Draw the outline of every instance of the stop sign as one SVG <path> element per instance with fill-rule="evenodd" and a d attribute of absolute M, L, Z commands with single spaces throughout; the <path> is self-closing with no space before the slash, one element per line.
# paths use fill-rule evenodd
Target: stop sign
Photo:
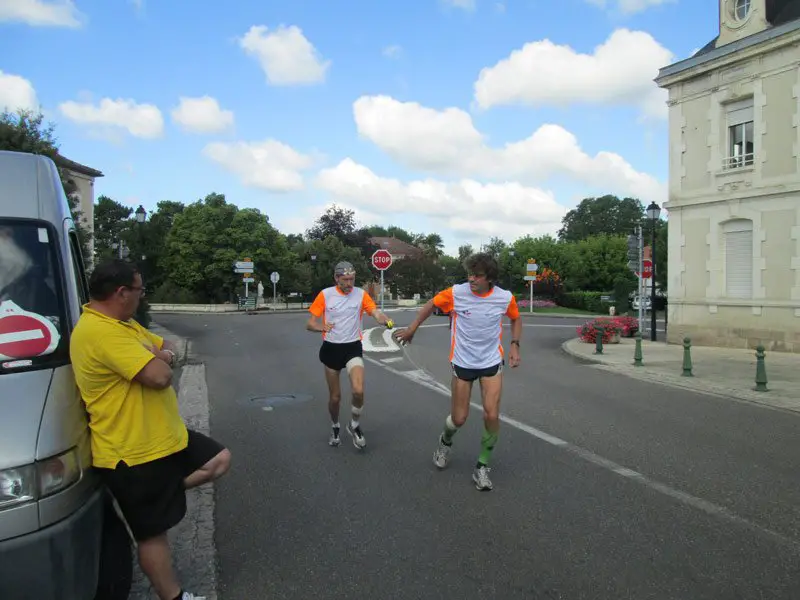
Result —
<path fill-rule="evenodd" d="M 641 275 L 642 279 L 648 279 L 652 277 L 653 265 L 651 260 L 646 259 L 642 261 L 643 267 L 643 271 Z"/>
<path fill-rule="evenodd" d="M 372 265 L 378 270 L 383 271 L 388 269 L 392 264 L 392 256 L 387 250 L 383 249 L 379 249 L 374 252 L 371 258 Z"/>

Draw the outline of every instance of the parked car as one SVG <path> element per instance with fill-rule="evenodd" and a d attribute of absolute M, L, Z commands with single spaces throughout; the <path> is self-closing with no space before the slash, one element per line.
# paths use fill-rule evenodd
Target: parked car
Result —
<path fill-rule="evenodd" d="M 56 165 L 48 157 L 0 150 L 0 356 L 0 597 L 4 600 L 124 600 L 129 596 L 132 574 L 132 544 L 125 527 L 114 511 L 109 495 L 93 469 L 87 415 L 75 382 L 69 356 L 69 338 L 88 296 L 88 285 L 78 237 Z"/>

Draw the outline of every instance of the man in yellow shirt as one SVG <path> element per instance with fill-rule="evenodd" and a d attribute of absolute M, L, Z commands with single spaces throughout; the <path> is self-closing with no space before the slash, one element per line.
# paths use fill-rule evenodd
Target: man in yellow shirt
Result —
<path fill-rule="evenodd" d="M 229 469 L 231 454 L 224 446 L 198 432 L 188 431 L 179 413 L 177 398 L 171 382 L 176 350 L 170 343 L 143 328 L 133 319 L 145 290 L 141 276 L 132 264 L 119 260 L 96 265 L 89 282 L 91 301 L 85 306 L 71 338 L 70 353 L 77 384 L 88 412 L 94 466 L 103 477 L 137 541 L 139 562 L 161 600 L 198 600 L 202 598 L 182 589 L 173 570 L 167 531 L 181 521 L 186 512 L 185 490 L 215 480 Z"/>

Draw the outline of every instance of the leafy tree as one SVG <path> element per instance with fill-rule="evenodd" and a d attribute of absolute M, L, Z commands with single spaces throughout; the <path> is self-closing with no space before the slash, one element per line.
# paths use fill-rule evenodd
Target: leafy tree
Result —
<path fill-rule="evenodd" d="M 423 250 L 423 253 L 425 257 L 434 261 L 443 255 L 443 251 L 444 243 L 440 235 L 436 233 L 432 233 L 430 234 L 418 234 L 413 236 L 411 243 Z"/>
<path fill-rule="evenodd" d="M 115 256 L 116 252 L 113 246 L 123 240 L 122 235 L 130 226 L 130 218 L 134 211 L 131 207 L 125 206 L 104 195 L 100 195 L 95 204 L 94 237 L 95 241 L 94 250 L 96 260 L 101 261 Z"/>
<path fill-rule="evenodd" d="M 627 247 L 626 238 L 622 236 L 599 235 L 588 238 L 569 246 L 571 251 L 564 258 L 565 266 L 561 271 L 570 290 L 609 292 L 613 290 L 618 276 L 627 276 L 630 272 L 627 266 Z"/>
<path fill-rule="evenodd" d="M 180 288 L 213 301 L 233 300 L 234 296 L 244 292 L 241 275 L 233 273 L 233 264 L 238 260 L 249 257 L 254 261 L 256 279 L 266 283 L 272 270 L 286 271 L 292 260 L 285 238 L 269 223 L 268 218 L 255 209 L 242 209 L 227 203 L 224 195 L 212 193 L 202 200 L 189 205 L 175 216 L 167 241 L 162 263 L 168 273 L 167 278 Z"/>
<path fill-rule="evenodd" d="M 0 150 L 6 150 L 43 155 L 55 160 L 59 153 L 59 147 L 54 134 L 54 127 L 52 123 L 45 126 L 43 116 L 40 112 L 24 111 L 13 112 L 3 111 L 0 115 Z M 77 189 L 65 170 L 59 168 L 62 185 L 69 204 L 82 249 L 84 261 L 89 268 L 93 263 L 91 252 L 91 230 L 84 225 L 76 193 Z"/>
<path fill-rule="evenodd" d="M 330 236 L 334 236 L 344 242 L 348 236 L 353 234 L 356 230 L 356 224 L 354 211 L 334 205 L 327 209 L 325 213 L 317 218 L 313 227 L 307 231 L 307 237 L 312 240 L 323 240 Z"/>
<path fill-rule="evenodd" d="M 393 274 L 391 282 L 392 288 L 404 297 L 412 297 L 415 293 L 423 297 L 429 297 L 444 287 L 446 282 L 446 271 L 444 267 L 429 257 L 424 256 L 419 258 L 406 258 L 396 261 L 392 266 L 391 270 Z"/>
<path fill-rule="evenodd" d="M 633 198 L 620 199 L 612 194 L 596 198 L 585 198 L 576 208 L 569 211 L 562 220 L 562 227 L 558 233 L 559 240 L 576 242 L 594 235 L 626 235 L 632 232 L 645 216 L 645 211 L 641 202 Z"/>

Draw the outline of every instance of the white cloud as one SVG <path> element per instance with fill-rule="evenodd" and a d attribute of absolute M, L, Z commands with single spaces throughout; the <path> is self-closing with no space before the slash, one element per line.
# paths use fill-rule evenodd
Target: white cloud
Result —
<path fill-rule="evenodd" d="M 286 192 L 304 189 L 302 172 L 313 166 L 314 160 L 311 156 L 303 155 L 287 145 L 272 139 L 259 142 L 210 143 L 203 149 L 203 154 L 240 178 L 244 185 L 264 189 L 275 192 Z"/>
<path fill-rule="evenodd" d="M 552 233 L 558 229 L 562 218 L 568 211 L 557 203 L 552 193 L 513 182 L 503 183 L 481 183 L 471 179 L 449 182 L 427 179 L 404 183 L 398 180 L 380 177 L 366 167 L 346 158 L 335 167 L 322 170 L 315 179 L 315 185 L 330 194 L 340 202 L 348 202 L 361 210 L 374 210 L 379 206 L 384 222 L 388 214 L 403 215 L 411 214 L 428 216 L 451 230 L 475 236 L 502 236 L 506 238 L 533 233 Z"/>
<path fill-rule="evenodd" d="M 390 45 L 383 49 L 382 53 L 385 57 L 394 59 L 399 58 L 402 53 L 402 47 L 398 45 Z"/>
<path fill-rule="evenodd" d="M 474 178 L 517 179 L 524 182 L 540 182 L 554 175 L 561 175 L 595 188 L 601 188 L 613 193 L 636 196 L 645 201 L 665 201 L 666 187 L 650 175 L 636 171 L 625 159 L 615 153 L 602 151 L 591 157 L 582 149 L 574 135 L 560 126 L 552 124 L 544 124 L 528 138 L 499 147 L 488 146 L 481 133 L 477 131 L 469 114 L 457 107 L 439 111 L 411 102 L 401 102 L 386 96 L 363 96 L 354 103 L 354 116 L 359 134 L 375 144 L 396 160 L 409 167 L 442 174 Z"/>
<path fill-rule="evenodd" d="M 36 93 L 34 88 L 30 81 L 20 76 L 6 73 L 0 70 L 0 112 L 5 111 L 15 112 L 19 110 L 26 110 L 37 111 L 39 107 Z"/>
<path fill-rule="evenodd" d="M 77 28 L 81 26 L 82 17 L 72 0 L 0 0 L 0 21 L 24 23 L 33 26 L 44 26 Z"/>
<path fill-rule="evenodd" d="M 465 10 L 466 11 L 474 11 L 476 8 L 476 0 L 442 0 L 443 3 L 448 6 Z"/>
<path fill-rule="evenodd" d="M 174 108 L 171 114 L 173 121 L 180 125 L 186 131 L 197 133 L 220 133 L 234 126 L 234 115 L 232 111 L 222 109 L 216 99 L 206 95 L 206 96 L 193 98 L 181 97 L 178 106 Z"/>
<path fill-rule="evenodd" d="M 282 25 L 270 33 L 266 26 L 253 26 L 239 41 L 241 47 L 248 55 L 256 58 L 260 63 L 271 85 L 291 85 L 312 84 L 324 81 L 330 62 L 322 59 L 316 49 L 297 26 L 286 27 Z"/>
<path fill-rule="evenodd" d="M 76 123 L 92 126 L 97 126 L 117 131 L 125 130 L 131 135 L 138 138 L 153 139 L 161 136 L 163 132 L 164 122 L 161 111 L 155 106 L 151 104 L 139 104 L 130 99 L 119 99 L 103 98 L 97 106 L 89 102 L 83 103 L 68 101 L 59 105 L 59 109 L 64 116 Z"/>
<path fill-rule="evenodd" d="M 602 44 L 596 47 L 593 54 L 582 54 L 565 45 L 557 45 L 547 39 L 526 44 L 492 67 L 482 69 L 474 87 L 475 100 L 481 108 L 510 104 L 533 105 L 560 105 L 595 103 L 611 105 L 637 105 L 646 116 L 664 118 L 667 114 L 666 101 L 668 93 L 653 82 L 660 68 L 673 62 L 674 55 L 646 32 L 618 29 Z"/>
<path fill-rule="evenodd" d="M 649 8 L 677 1 L 675 0 L 616 0 L 616 7 L 619 12 L 625 15 L 630 15 L 645 11 Z M 609 0 L 587 0 L 588 3 L 602 8 L 608 8 L 610 3 Z"/>

